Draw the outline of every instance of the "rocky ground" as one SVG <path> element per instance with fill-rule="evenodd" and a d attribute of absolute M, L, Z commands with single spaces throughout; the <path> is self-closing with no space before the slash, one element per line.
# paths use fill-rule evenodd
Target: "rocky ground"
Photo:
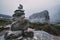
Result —
<path fill-rule="evenodd" d="M 48 32 L 42 31 L 34 31 L 33 29 L 34 36 L 32 37 L 25 37 L 21 40 L 60 40 L 59 37 L 60 39 L 60 37 L 54 36 L 50 34 L 46 33 Z M 6 40 L 20 40 L 23 36 L 22 35 L 22 31 L 9 31 L 9 32 L 6 36 L 5 31 L 4 31 L 0 33 L 1 35 L 0 36 L 0 40 L 5 40 L 5 38 L 8 38 Z M 29 30 L 30 30 L 30 29 L 29 28 Z M 5 34 L 5 35 L 4 36 L 4 34 Z M 29 35 L 29 34 L 28 33 L 28 35 Z M 32 35 L 32 34 L 31 33 L 31 35 Z"/>

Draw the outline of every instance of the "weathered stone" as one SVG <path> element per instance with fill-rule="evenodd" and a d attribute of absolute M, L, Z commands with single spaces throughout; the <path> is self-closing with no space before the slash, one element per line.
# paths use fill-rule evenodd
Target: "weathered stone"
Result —
<path fill-rule="evenodd" d="M 34 31 L 34 39 L 37 40 L 60 40 L 60 39 L 44 31 Z"/>
<path fill-rule="evenodd" d="M 18 8 L 19 9 L 14 11 L 15 14 L 13 14 L 13 17 L 22 17 L 20 16 L 25 15 L 23 8 L 24 7 L 20 4 Z"/>
<path fill-rule="evenodd" d="M 44 22 L 49 23 L 49 18 L 50 20 L 49 16 L 49 12 L 46 10 L 43 11 L 38 13 L 32 14 L 29 18 L 30 22 L 37 23 L 37 22 L 40 23 L 46 23 Z"/>
<path fill-rule="evenodd" d="M 5 36 L 5 40 L 10 40 L 15 39 L 22 36 L 22 31 L 9 31 L 5 34 L 4 38 Z"/>
<path fill-rule="evenodd" d="M 27 30 L 28 26 L 28 24 L 26 20 L 21 20 L 23 21 L 18 21 L 13 24 L 12 23 L 11 29 L 12 31 L 23 30 Z"/>
<path fill-rule="evenodd" d="M 33 38 L 34 34 L 32 31 L 26 32 L 28 31 L 24 32 L 23 37 L 26 38 Z"/>
<path fill-rule="evenodd" d="M 23 8 L 24 7 L 20 4 L 21 5 L 17 8 L 19 9 L 14 11 L 15 14 L 13 15 L 14 19 L 16 22 L 11 25 L 11 30 L 14 31 L 21 30 L 25 30 L 29 27 L 27 27 L 27 22 L 28 24 L 27 20 L 23 19 L 25 18 L 25 14 Z"/>
<path fill-rule="evenodd" d="M 5 36 L 5 40 L 14 40 L 12 39 L 17 40 L 22 40 L 23 39 L 24 40 L 28 38 L 32 39 L 34 35 L 34 34 L 31 30 L 30 32 L 24 31 L 26 32 L 18 31 L 9 31 L 5 34 L 4 38 Z"/>

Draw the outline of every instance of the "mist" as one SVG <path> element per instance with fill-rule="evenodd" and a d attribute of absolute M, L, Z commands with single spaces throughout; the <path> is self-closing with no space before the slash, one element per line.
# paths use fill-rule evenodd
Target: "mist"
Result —
<path fill-rule="evenodd" d="M 49 12 L 50 20 L 53 21 L 60 21 L 59 16 L 60 18 L 60 10 L 59 12 L 60 8 L 60 0 L 0 0 L 0 14 L 12 15 L 11 16 L 15 13 L 14 12 L 17 8 L 19 4 L 22 4 L 24 8 L 25 12 L 25 16 L 28 17 L 34 13 L 40 12 L 44 10 L 48 10 Z"/>

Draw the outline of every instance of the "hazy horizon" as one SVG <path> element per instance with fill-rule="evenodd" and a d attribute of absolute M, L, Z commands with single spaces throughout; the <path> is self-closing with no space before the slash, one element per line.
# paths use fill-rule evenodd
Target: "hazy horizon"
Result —
<path fill-rule="evenodd" d="M 22 4 L 24 8 L 25 12 L 26 15 L 24 16 L 28 17 L 34 13 L 40 12 L 44 10 L 48 10 L 49 12 L 50 19 L 53 21 L 57 21 L 55 20 L 60 21 L 59 16 L 60 18 L 60 10 L 59 12 L 60 8 L 60 0 L 0 0 L 0 14 L 13 15 L 15 10 L 16 10 L 19 4 Z"/>

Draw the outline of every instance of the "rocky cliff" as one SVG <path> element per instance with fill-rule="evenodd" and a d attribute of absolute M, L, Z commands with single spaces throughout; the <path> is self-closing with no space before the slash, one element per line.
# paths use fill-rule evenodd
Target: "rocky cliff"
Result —
<path fill-rule="evenodd" d="M 44 10 L 44 11 L 32 14 L 29 18 L 30 22 L 37 22 L 44 23 L 44 22 L 48 23 L 50 19 L 49 16 L 49 12 L 46 10 Z"/>

